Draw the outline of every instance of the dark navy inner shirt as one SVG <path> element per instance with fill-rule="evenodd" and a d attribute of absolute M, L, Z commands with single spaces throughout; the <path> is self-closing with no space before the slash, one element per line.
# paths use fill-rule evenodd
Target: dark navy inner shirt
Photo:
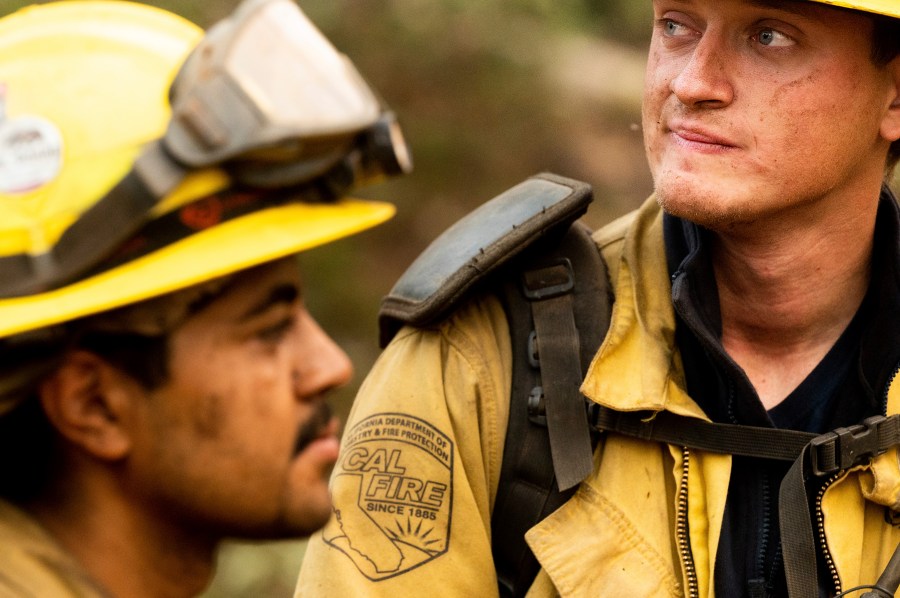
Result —
<path fill-rule="evenodd" d="M 896 315 L 900 299 L 898 269 L 898 218 L 895 200 L 885 191 L 880 206 L 870 291 L 838 341 L 805 380 L 777 406 L 767 412 L 743 370 L 726 354 L 722 346 L 718 294 L 709 253 L 708 230 L 668 215 L 664 216 L 664 233 L 676 318 L 676 340 L 684 363 L 688 392 L 713 421 L 821 432 L 857 423 L 883 410 L 881 395 L 897 367 L 900 347 L 892 334 L 900 333 Z M 735 456 L 715 566 L 715 595 L 732 598 L 787 597 L 778 521 L 778 496 L 780 484 L 791 463 Z M 828 596 L 834 591 L 823 562 L 819 562 L 821 596 Z M 809 487 L 811 501 L 818 490 L 814 482 Z"/>

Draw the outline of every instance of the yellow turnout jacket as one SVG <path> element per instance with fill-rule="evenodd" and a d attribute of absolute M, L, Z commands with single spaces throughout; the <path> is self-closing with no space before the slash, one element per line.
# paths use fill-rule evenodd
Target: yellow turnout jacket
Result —
<path fill-rule="evenodd" d="M 399 598 L 413 596 L 497 596 L 497 585 L 491 557 L 490 520 L 498 483 L 507 422 L 512 358 L 506 319 L 499 301 L 489 295 L 466 305 L 433 329 L 403 329 L 385 350 L 362 385 L 345 429 L 341 459 L 331 478 L 336 513 L 325 529 L 310 540 L 295 596 L 358 596 Z M 543 568 L 527 596 L 644 597 L 714 596 L 713 572 L 730 475 L 731 457 L 609 434 L 603 436 L 594 454 L 594 471 L 565 505 L 529 531 L 526 537 Z M 652 198 L 641 209 L 603 228 L 594 235 L 610 269 L 616 297 L 610 329 L 583 382 L 582 392 L 591 400 L 620 411 L 663 411 L 706 420 L 705 414 L 687 394 L 681 359 L 674 341 L 675 320 L 664 253 L 661 212 Z M 900 511 L 900 468 L 895 448 L 869 464 L 837 476 L 817 502 L 818 541 L 826 544 L 830 573 L 843 589 L 876 581 L 900 540 L 900 530 L 885 522 L 886 507 Z M 891 385 L 887 410 L 895 414 L 900 406 L 900 383 Z"/>

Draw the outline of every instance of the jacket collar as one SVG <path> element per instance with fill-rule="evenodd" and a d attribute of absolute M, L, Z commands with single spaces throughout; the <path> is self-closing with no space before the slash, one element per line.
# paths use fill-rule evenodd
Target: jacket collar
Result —
<path fill-rule="evenodd" d="M 638 210 L 624 237 L 622 252 L 613 282 L 616 297 L 608 333 L 589 369 L 581 388 L 582 393 L 592 401 L 619 411 L 670 411 L 677 414 L 709 419 L 702 409 L 687 393 L 683 365 L 675 342 L 676 317 L 672 302 L 687 300 L 691 285 L 679 289 L 678 274 L 686 272 L 695 277 L 708 270 L 703 245 L 703 232 L 697 225 L 664 215 L 652 196 Z M 900 337 L 900 281 L 900 212 L 892 192 L 885 186 L 881 195 L 876 226 L 872 285 L 874 317 L 864 336 L 860 367 L 863 378 L 882 401 L 887 402 L 888 388 L 900 367 L 900 345 L 893 340 Z M 720 329 L 717 300 L 710 301 L 707 287 L 704 301 L 695 301 L 697 316 L 714 337 Z M 667 253 L 665 228 L 669 232 L 681 228 L 680 241 L 671 241 Z"/>
<path fill-rule="evenodd" d="M 636 213 L 623 241 L 623 248 L 613 283 L 616 299 L 613 307 L 609 331 L 590 367 L 581 388 L 582 393 L 592 401 L 619 411 L 669 411 L 683 415 L 706 418 L 701 409 L 687 394 L 679 356 L 675 348 L 675 320 L 665 256 L 662 211 L 651 196 Z"/>

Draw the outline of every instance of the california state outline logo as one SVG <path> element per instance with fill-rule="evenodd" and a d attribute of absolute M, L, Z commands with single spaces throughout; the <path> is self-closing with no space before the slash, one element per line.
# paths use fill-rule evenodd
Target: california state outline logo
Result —
<path fill-rule="evenodd" d="M 399 575 L 434 559 L 448 550 L 452 505 L 453 445 L 448 437 L 426 421 L 406 414 L 385 413 L 371 416 L 358 423 L 345 434 L 342 455 L 331 481 L 335 515 L 323 531 L 324 541 L 350 558 L 364 576 L 375 582 Z"/>

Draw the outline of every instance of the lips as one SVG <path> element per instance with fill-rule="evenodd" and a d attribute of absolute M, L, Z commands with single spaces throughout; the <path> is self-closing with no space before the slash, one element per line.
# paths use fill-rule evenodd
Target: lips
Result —
<path fill-rule="evenodd" d="M 340 429 L 340 422 L 338 418 L 333 416 L 330 406 L 325 402 L 319 402 L 311 415 L 303 424 L 299 430 L 298 435 L 294 448 L 294 455 L 299 454 L 311 444 L 317 440 L 330 437 L 336 437 Z"/>
<path fill-rule="evenodd" d="M 669 124 L 668 129 L 676 138 L 685 144 L 696 147 L 708 146 L 710 148 L 737 148 L 737 144 L 725 136 L 709 128 L 697 124 L 679 121 L 674 121 Z"/>

